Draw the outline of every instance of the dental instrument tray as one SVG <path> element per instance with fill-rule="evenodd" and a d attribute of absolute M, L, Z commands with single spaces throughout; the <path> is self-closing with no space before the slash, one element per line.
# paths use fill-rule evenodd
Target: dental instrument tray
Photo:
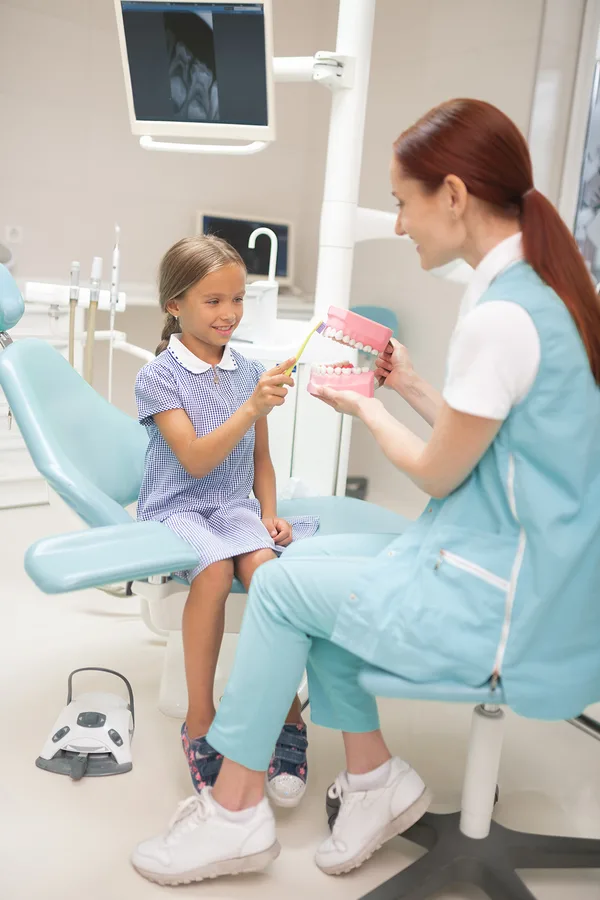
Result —
<path fill-rule="evenodd" d="M 59 774 L 68 775 L 74 780 L 79 780 L 84 776 L 99 776 L 120 774 L 132 770 L 131 743 L 135 726 L 134 699 L 131 685 L 125 677 L 114 670 L 96 667 L 85 667 L 72 671 L 68 679 L 67 704 L 58 717 L 36 763 L 39 768 Z M 73 700 L 72 693 L 72 681 L 75 674 L 85 671 L 105 672 L 114 675 L 124 682 L 128 690 L 129 702 L 116 694 L 97 692 L 84 693 Z"/>

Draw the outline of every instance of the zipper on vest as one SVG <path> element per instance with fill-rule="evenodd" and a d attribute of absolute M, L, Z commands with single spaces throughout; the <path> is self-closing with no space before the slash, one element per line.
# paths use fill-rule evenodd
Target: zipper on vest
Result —
<path fill-rule="evenodd" d="M 522 565 L 527 542 L 525 530 L 520 526 L 519 539 L 506 597 L 505 614 L 504 620 L 493 669 L 491 683 L 492 690 L 495 689 L 501 676 L 504 659 L 510 634 L 517 584 Z M 507 483 L 508 500 L 511 511 L 517 524 L 520 525 L 516 507 L 516 501 L 514 484 L 515 474 L 515 464 L 514 457 L 511 453 L 509 460 L 509 469 Z"/>
<path fill-rule="evenodd" d="M 509 590 L 509 582 L 503 579 L 486 569 L 449 551 L 442 549 L 435 567 L 436 572 L 444 561 L 451 566 L 466 572 L 483 581 L 505 592 Z"/>

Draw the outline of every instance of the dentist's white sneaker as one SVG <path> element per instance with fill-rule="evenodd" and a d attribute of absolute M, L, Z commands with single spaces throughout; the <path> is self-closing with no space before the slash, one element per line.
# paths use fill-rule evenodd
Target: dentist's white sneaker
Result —
<path fill-rule="evenodd" d="M 386 842 L 414 825 L 426 812 L 431 802 L 431 796 L 420 776 L 405 762 L 395 757 L 390 762 L 390 770 L 385 785 L 376 789 L 352 791 L 346 773 L 342 773 L 330 789 L 331 799 L 340 798 L 339 812 L 330 836 L 317 850 L 315 860 L 318 867 L 327 874 L 334 875 L 345 873 L 361 865 Z"/>
<path fill-rule="evenodd" d="M 227 818 L 212 798 L 210 788 L 206 788 L 197 796 L 192 797 L 180 804 L 165 834 L 140 844 L 132 854 L 131 861 L 134 867 L 143 877 L 162 885 L 186 884 L 220 876 L 260 871 L 279 855 L 280 847 L 276 839 L 274 816 L 266 799 L 241 819 L 236 813 Z"/>

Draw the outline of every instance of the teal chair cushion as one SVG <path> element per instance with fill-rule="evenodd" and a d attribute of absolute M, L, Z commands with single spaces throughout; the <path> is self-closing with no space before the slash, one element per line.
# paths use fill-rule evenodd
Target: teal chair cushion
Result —
<path fill-rule="evenodd" d="M 398 676 L 372 666 L 366 666 L 359 675 L 359 682 L 365 690 L 375 696 L 391 698 L 418 700 L 426 700 L 453 703 L 504 705 L 505 699 L 501 684 L 492 693 L 489 684 L 478 687 L 471 687 L 460 683 L 450 682 L 415 683 L 404 679 Z"/>
<path fill-rule="evenodd" d="M 122 508 L 137 500 L 142 479 L 147 439 L 145 429 L 134 420 L 110 404 L 86 383 L 54 348 L 41 340 L 25 339 L 12 344 L 0 354 L 0 383 L 36 466 L 51 486 L 90 527 L 131 522 L 131 516 Z"/>
<path fill-rule="evenodd" d="M 197 555 L 192 547 L 159 522 L 134 522 L 130 519 L 128 524 L 95 528 L 90 530 L 45 538 L 32 545 L 26 553 L 25 568 L 36 585 L 46 593 L 55 594 L 122 581 L 131 581 L 193 568 L 197 562 Z M 353 498 L 337 497 L 322 497 L 286 501 L 280 504 L 279 513 L 286 517 L 311 513 L 320 516 L 319 535 L 362 533 L 401 534 L 406 528 L 409 520 L 387 510 Z M 235 579 L 232 591 L 237 594 L 246 592 L 240 582 Z M 188 586 L 184 579 L 176 576 L 175 581 Z"/>
<path fill-rule="evenodd" d="M 22 317 L 24 310 L 24 302 L 20 292 L 15 282 L 10 273 L 4 265 L 0 264 L 0 332 L 6 332 L 15 327 Z"/>

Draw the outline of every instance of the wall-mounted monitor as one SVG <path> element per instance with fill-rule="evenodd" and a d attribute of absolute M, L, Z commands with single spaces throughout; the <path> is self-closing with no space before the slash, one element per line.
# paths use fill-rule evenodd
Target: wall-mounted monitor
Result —
<path fill-rule="evenodd" d="M 239 0 L 235 3 L 218 3 L 205 0 L 114 0 L 132 134 L 206 141 L 214 140 L 271 141 L 275 139 L 271 0 Z"/>
<path fill-rule="evenodd" d="M 276 270 L 276 280 L 283 286 L 292 286 L 294 277 L 293 228 L 292 223 L 265 219 L 199 212 L 197 216 L 196 231 L 202 234 L 215 234 L 225 239 L 240 253 L 248 269 L 249 280 L 266 279 L 269 269 L 271 242 L 267 236 L 258 236 L 255 249 L 249 249 L 248 241 L 252 232 L 261 227 L 270 228 L 278 237 L 278 252 Z"/>

